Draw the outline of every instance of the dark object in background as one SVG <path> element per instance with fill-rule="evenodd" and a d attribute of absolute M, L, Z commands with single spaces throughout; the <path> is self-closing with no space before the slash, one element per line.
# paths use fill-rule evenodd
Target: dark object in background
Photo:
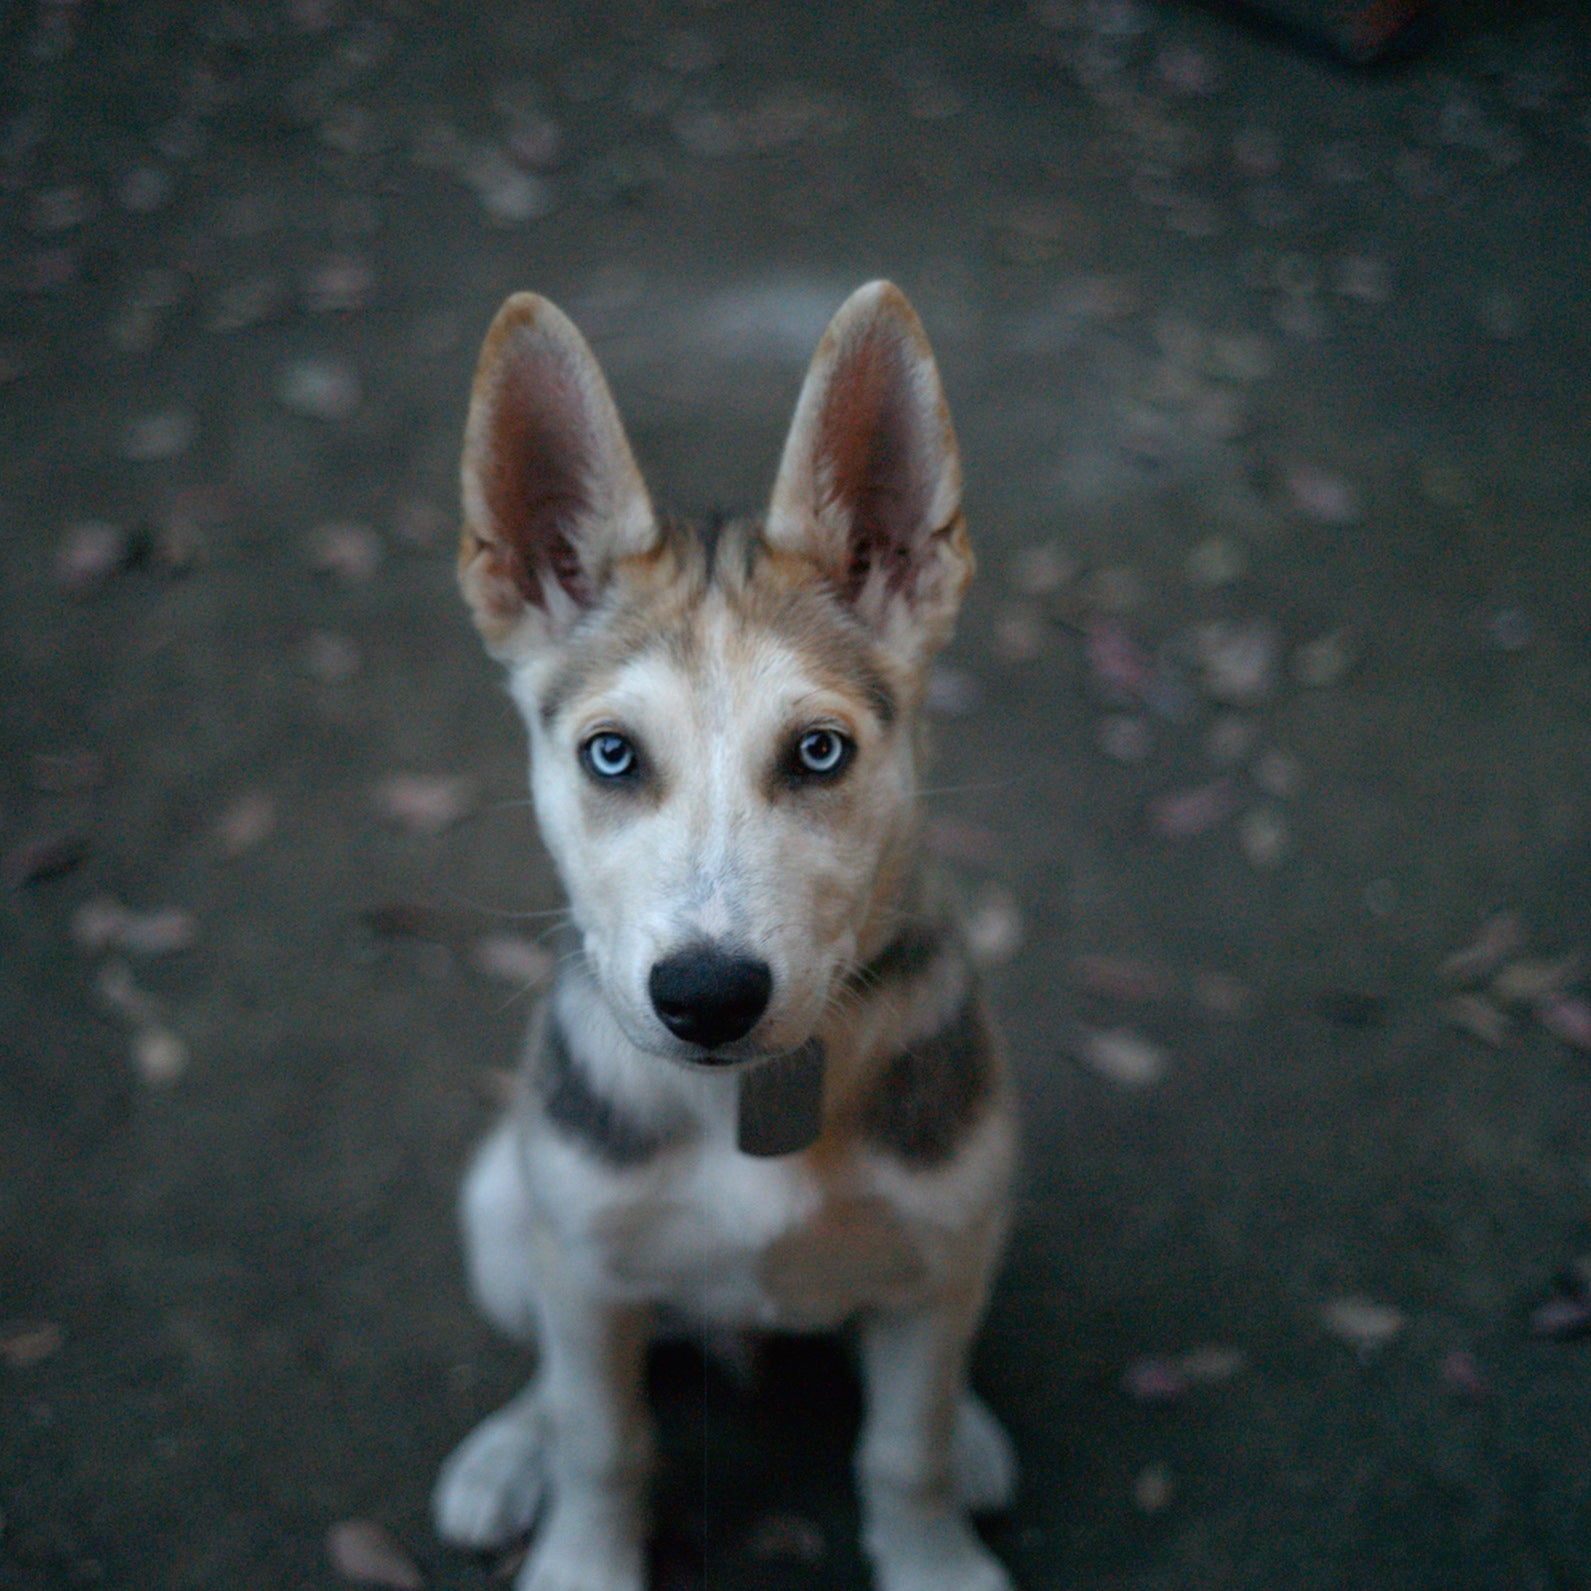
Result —
<path fill-rule="evenodd" d="M 1435 33 L 1435 0 L 1207 0 L 1213 10 L 1237 16 L 1265 32 L 1341 62 L 1364 66 L 1407 57 L 1425 46 Z"/>

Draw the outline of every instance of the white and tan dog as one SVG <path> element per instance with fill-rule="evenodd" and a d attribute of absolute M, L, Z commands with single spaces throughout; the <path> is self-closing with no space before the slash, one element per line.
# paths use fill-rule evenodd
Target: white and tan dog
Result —
<path fill-rule="evenodd" d="M 463 457 L 462 585 L 488 647 L 505 665 L 529 730 L 534 804 L 581 938 L 531 1031 L 516 1108 L 481 1148 L 462 1194 L 470 1280 L 489 1319 L 540 1350 L 529 1388 L 473 1432 L 444 1464 L 434 1498 L 441 1535 L 462 1546 L 493 1547 L 541 1522 L 520 1591 L 641 1591 L 651 1446 L 642 1364 L 657 1310 L 716 1326 L 808 1331 L 855 1323 L 866 1399 L 857 1467 L 868 1551 L 882 1591 L 1000 1591 L 1010 1583 L 966 1516 L 1007 1502 L 1016 1476 L 1008 1439 L 966 1385 L 966 1363 L 1005 1230 L 1016 1130 L 1012 1095 L 965 952 L 922 860 L 916 802 L 925 680 L 974 568 L 961 513 L 959 458 L 935 363 L 914 311 L 890 283 L 872 283 L 844 303 L 814 353 L 765 518 L 693 530 L 655 515 L 600 369 L 578 331 L 553 305 L 529 293 L 509 298 L 488 333 L 473 390 Z"/>

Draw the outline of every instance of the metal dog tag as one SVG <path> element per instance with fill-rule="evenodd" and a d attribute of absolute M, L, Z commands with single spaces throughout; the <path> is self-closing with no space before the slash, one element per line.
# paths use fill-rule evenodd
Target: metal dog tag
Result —
<path fill-rule="evenodd" d="M 744 1073 L 740 1080 L 737 1141 L 740 1151 L 748 1155 L 767 1158 L 795 1153 L 809 1146 L 819 1135 L 822 1117 L 825 1054 L 821 1043 L 815 1038 L 785 1056 L 773 1058 Z"/>

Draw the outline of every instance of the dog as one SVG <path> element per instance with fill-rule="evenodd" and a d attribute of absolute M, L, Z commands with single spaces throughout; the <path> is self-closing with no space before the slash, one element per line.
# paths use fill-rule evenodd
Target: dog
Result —
<path fill-rule="evenodd" d="M 462 456 L 461 588 L 529 729 L 533 803 L 580 941 L 532 1023 L 514 1105 L 474 1158 L 461 1195 L 469 1281 L 489 1321 L 538 1349 L 535 1379 L 446 1459 L 433 1496 L 439 1535 L 453 1544 L 488 1550 L 538 1527 L 518 1591 L 643 1591 L 652 1441 L 643 1387 L 644 1355 L 660 1312 L 713 1329 L 854 1330 L 866 1404 L 856 1461 L 866 1549 L 879 1591 L 1008 1591 L 1009 1577 L 968 1521 L 1010 1500 L 1016 1465 L 1007 1435 L 967 1385 L 967 1360 L 1007 1230 L 1017 1127 L 1012 1085 L 943 889 L 925 865 L 916 801 L 930 660 L 947 640 L 974 566 L 962 513 L 959 453 L 935 361 L 915 311 L 892 283 L 871 282 L 838 309 L 805 374 L 766 515 L 694 528 L 655 513 L 599 365 L 572 322 L 529 292 L 508 298 L 488 331 L 472 389 Z"/>

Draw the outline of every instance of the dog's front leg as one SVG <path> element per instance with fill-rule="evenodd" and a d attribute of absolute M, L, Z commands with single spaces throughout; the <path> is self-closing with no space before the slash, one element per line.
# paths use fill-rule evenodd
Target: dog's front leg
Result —
<path fill-rule="evenodd" d="M 620 1307 L 567 1289 L 540 1299 L 541 1359 L 538 1388 L 551 1434 L 549 1461 L 552 1500 L 532 1553 L 516 1581 L 516 1591 L 643 1591 L 652 1447 L 651 1425 L 644 1398 L 643 1367 L 651 1313 L 638 1307 Z"/>
<path fill-rule="evenodd" d="M 860 1356 L 867 1405 L 857 1462 L 864 1518 L 864 1540 L 880 1591 L 1012 1591 L 1009 1576 L 973 1531 L 964 1511 L 968 1488 L 957 1472 L 969 1420 L 987 1422 L 1005 1464 L 1010 1462 L 1003 1434 L 966 1390 L 966 1360 L 979 1310 L 963 1300 L 940 1300 L 910 1311 L 876 1311 L 863 1319 Z"/>

